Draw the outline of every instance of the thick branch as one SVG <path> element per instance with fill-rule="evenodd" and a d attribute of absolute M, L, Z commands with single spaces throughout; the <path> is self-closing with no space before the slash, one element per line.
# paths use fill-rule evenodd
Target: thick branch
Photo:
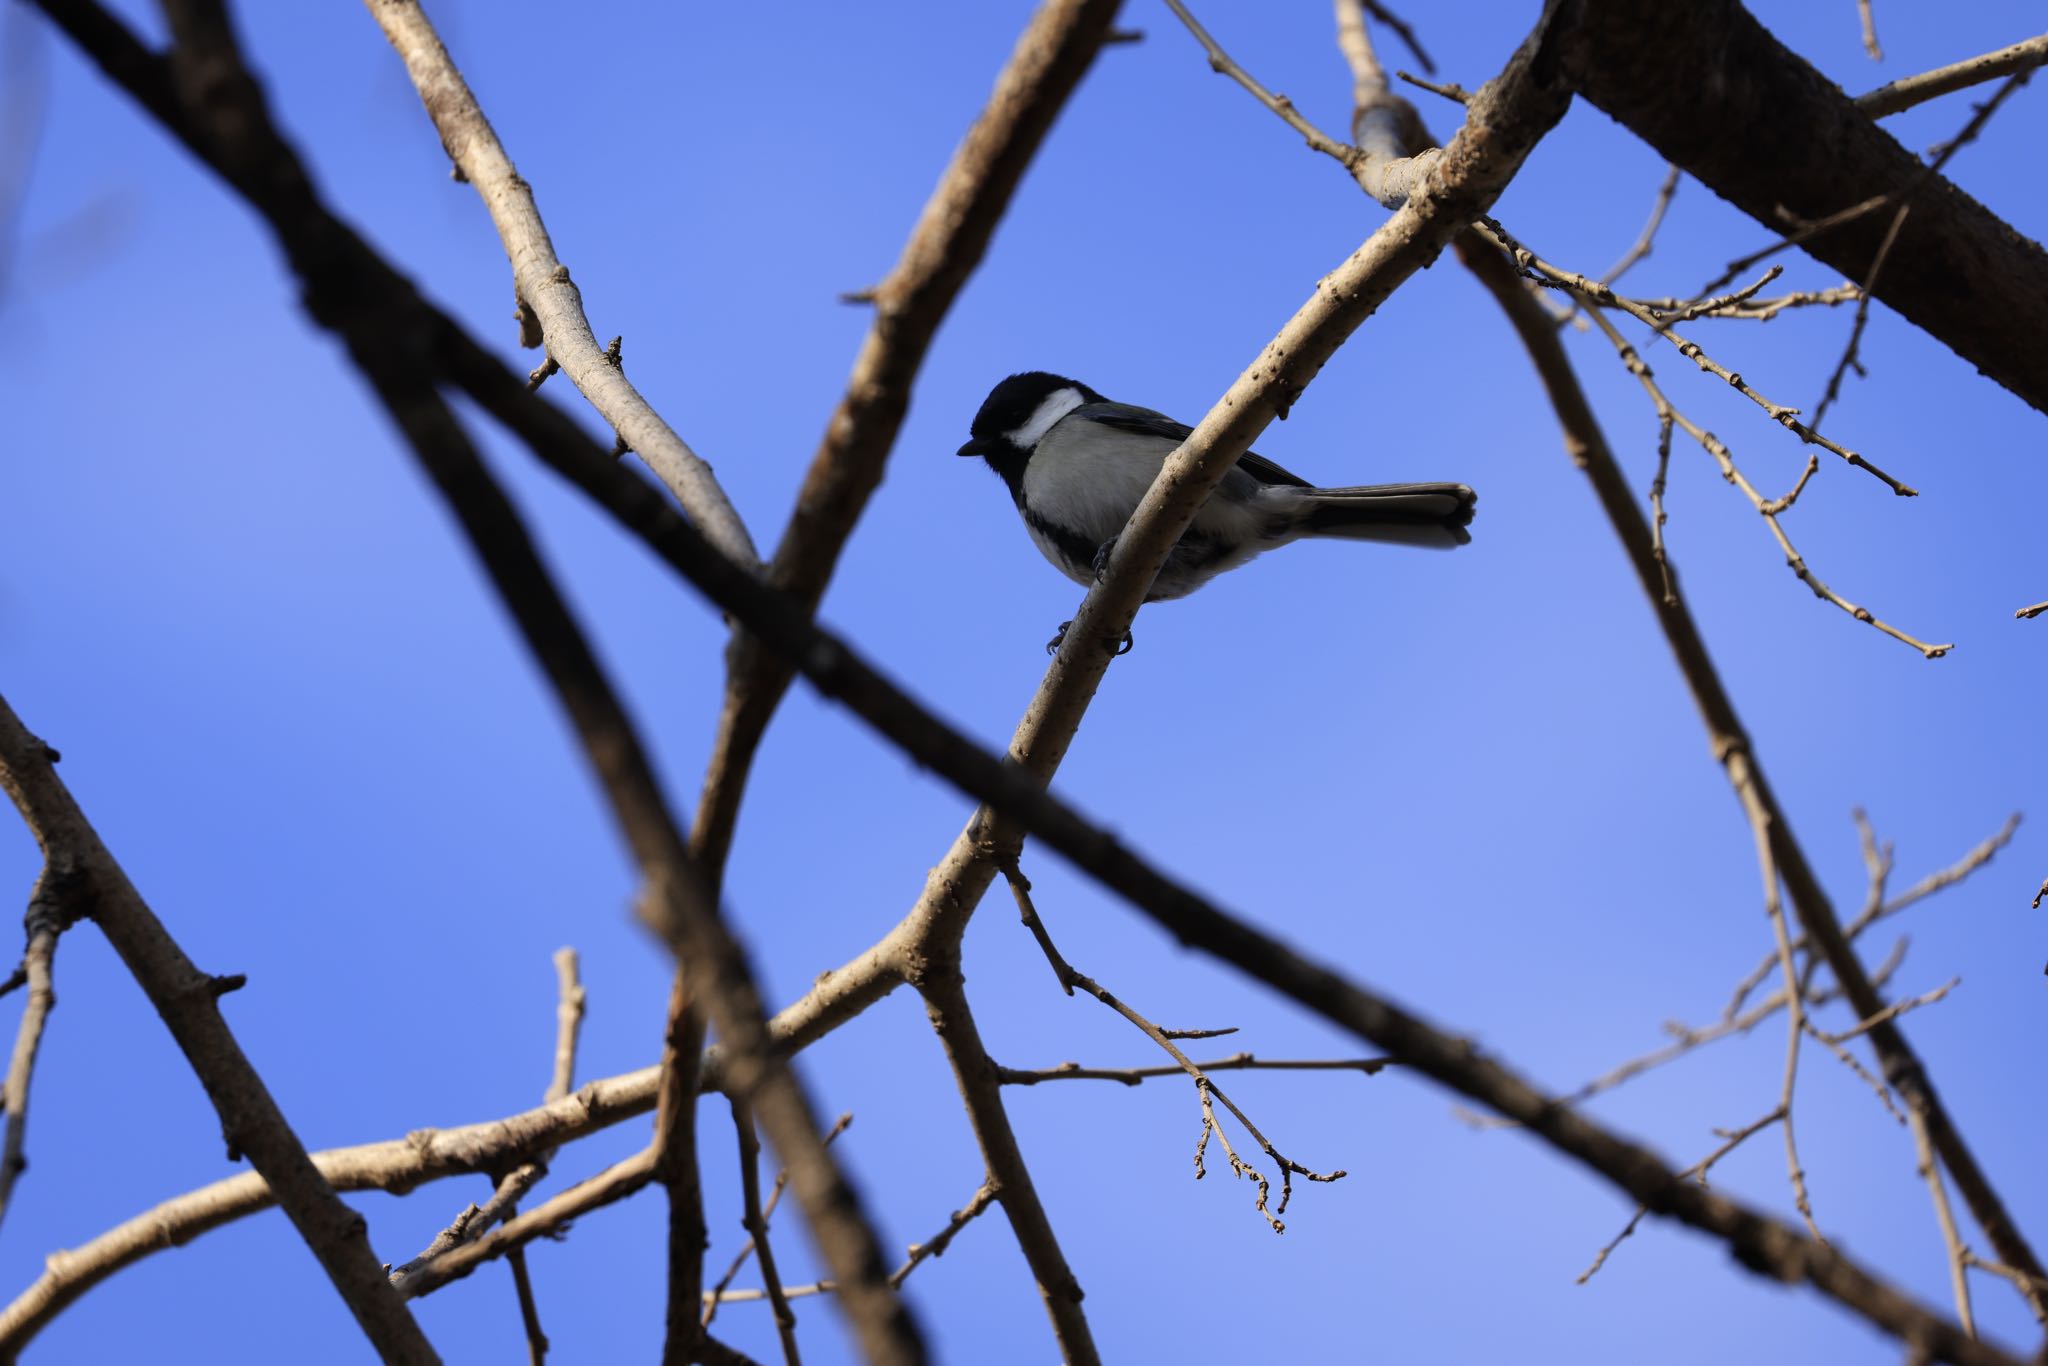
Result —
<path fill-rule="evenodd" d="M 1855 205 L 1912 191 L 1910 213 L 1874 295 L 2038 410 L 2048 411 L 2048 350 L 2037 343 L 2048 327 L 2048 253 L 1944 178 L 1922 181 L 1923 164 L 1836 86 L 1776 39 L 1736 0 L 1571 0 L 1560 13 L 1559 53 L 1577 90 L 1675 163 L 1775 233 Z M 1868 274 L 1890 216 L 1866 213 L 1802 242 L 1803 250 L 1853 280 Z"/>
<path fill-rule="evenodd" d="M 227 979 L 210 978 L 195 966 L 140 897 L 54 770 L 51 750 L 29 732 L 0 698 L 0 781 L 42 848 L 46 862 L 67 870 L 62 891 L 71 899 L 68 916 L 94 920 L 142 987 L 201 1081 L 221 1121 L 232 1161 L 246 1155 L 322 1266 L 376 1350 L 387 1362 L 428 1363 L 440 1360 L 384 1276 L 382 1265 L 370 1247 L 364 1220 L 340 1200 L 316 1167 L 229 1029 L 217 1003 Z"/>

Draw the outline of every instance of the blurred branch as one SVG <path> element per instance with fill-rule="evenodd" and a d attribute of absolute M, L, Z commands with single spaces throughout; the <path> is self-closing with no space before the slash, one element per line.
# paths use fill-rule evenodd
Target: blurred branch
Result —
<path fill-rule="evenodd" d="M 1047 0 L 1024 30 L 982 110 L 943 173 L 890 274 L 868 294 L 875 315 L 765 577 L 810 613 L 815 612 L 847 540 L 881 476 L 908 406 L 912 387 L 936 330 L 979 263 L 1031 160 L 1110 34 L 1121 0 Z M 787 660 L 743 632 L 730 645 L 723 706 L 691 834 L 691 847 L 716 884 L 726 859 L 750 767 L 762 736 L 795 675 Z"/>
<path fill-rule="evenodd" d="M 112 76 L 152 109 L 179 110 L 164 121 L 261 213 L 283 244 L 314 320 L 338 333 L 462 527 L 567 713 L 649 888 L 642 910 L 678 957 L 730 1049 L 730 1079 L 753 1103 L 792 1176 L 822 1251 L 847 1289 L 841 1296 L 872 1361 L 912 1362 L 924 1359 L 917 1332 L 883 1277 L 878 1245 L 854 1194 L 823 1147 L 802 1091 L 781 1057 L 770 1052 L 750 968 L 702 883 L 631 723 L 514 510 L 435 388 L 437 347 L 453 329 L 321 202 L 306 170 L 272 123 L 260 89 L 243 63 L 223 10 L 210 0 L 181 0 L 172 13 L 183 73 L 169 102 L 159 61 L 90 0 L 41 0 L 45 9 Z M 489 374 L 514 387 L 524 405 L 547 408 L 501 366 L 485 357 Z M 658 496 L 606 458 L 601 467 Z M 707 556 L 731 564 L 700 540 Z"/>
<path fill-rule="evenodd" d="M 0 1101 L 6 1112 L 4 1146 L 0 1146 L 0 1218 L 5 1216 L 16 1179 L 28 1164 L 24 1152 L 29 1090 L 44 1030 L 56 1002 L 53 980 L 53 962 L 59 936 L 70 922 L 62 907 L 67 894 L 62 885 L 75 876 L 67 860 L 47 862 L 32 891 L 25 919 L 26 946 L 19 971 L 28 990 Z"/>
<path fill-rule="evenodd" d="M 617 362 L 599 345 L 567 266 L 558 259 L 529 184 L 517 172 L 486 117 L 417 0 L 366 0 L 366 6 L 400 57 L 450 159 L 483 200 L 511 264 L 518 299 L 537 319 L 553 367 L 561 369 L 624 442 L 658 477 L 713 545 L 739 565 L 758 567 L 759 556 L 743 522 L 708 466 L 637 391 Z"/>

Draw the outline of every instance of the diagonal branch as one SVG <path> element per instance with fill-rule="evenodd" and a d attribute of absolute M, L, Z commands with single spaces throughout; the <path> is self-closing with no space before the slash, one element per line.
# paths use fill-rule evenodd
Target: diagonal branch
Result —
<path fill-rule="evenodd" d="M 303 165 L 272 124 L 261 92 L 244 65 L 218 0 L 177 0 L 170 13 L 179 42 L 173 100 L 166 100 L 160 64 L 105 12 L 77 0 L 50 0 L 45 8 L 119 79 L 132 78 L 145 97 L 178 110 L 171 127 L 263 214 L 287 252 L 315 320 L 338 333 L 459 521 L 568 714 L 650 890 L 642 911 L 678 956 L 730 1049 L 730 1084 L 748 1096 L 787 1165 L 821 1250 L 846 1288 L 840 1297 L 872 1361 L 911 1362 L 924 1358 L 916 1330 L 886 1280 L 879 1246 L 850 1186 L 824 1148 L 804 1094 L 784 1061 L 770 1051 L 750 967 L 699 878 L 634 729 L 512 507 L 434 387 L 434 335 L 417 327 L 425 310 L 415 294 L 325 208 Z M 606 472 L 633 479 L 607 461 Z M 707 554 L 731 564 L 700 540 Z"/>
<path fill-rule="evenodd" d="M 1791 223 L 1828 219 L 1850 206 L 1885 201 L 1915 185 L 1924 167 L 1917 157 L 1877 125 L 1872 114 L 1768 32 L 1737 0 L 1573 0 L 1562 16 L 1557 53 L 1577 91 L 1683 169 L 1775 233 Z M 1913 206 L 1875 296 L 2036 409 L 2048 412 L 2048 350 L 2036 342 L 2048 326 L 2048 252 L 1945 179 L 1936 176 L 1914 192 Z M 1805 238 L 1802 249 L 1850 279 L 1865 277 L 1887 224 L 1867 211 Z M 1711 80 L 1673 80 L 1673 72 L 1714 73 Z"/>
<path fill-rule="evenodd" d="M 49 863 L 69 871 L 59 888 L 67 898 L 66 917 L 93 919 L 119 954 L 187 1057 L 219 1116 L 232 1161 L 247 1156 L 324 1269 L 370 1341 L 386 1362 L 429 1363 L 440 1359 L 385 1278 L 362 1217 L 343 1203 L 316 1167 L 222 1017 L 218 996 L 240 984 L 239 979 L 210 977 L 197 969 L 134 888 L 53 769 L 54 751 L 30 733 L 0 698 L 0 787 L 11 797 Z"/>
<path fill-rule="evenodd" d="M 1888 83 L 1854 99 L 1856 106 L 1871 118 L 1888 117 L 1929 100 L 1988 81 L 2048 63 L 2048 33 L 1994 51 Z"/>
<path fill-rule="evenodd" d="M 979 263 L 1032 158 L 1109 35 L 1121 0 L 1047 0 L 1022 33 L 983 110 L 963 140 L 927 203 L 894 269 L 869 295 L 875 318 L 798 495 L 797 504 L 767 572 L 769 582 L 815 612 L 851 531 L 879 482 L 910 401 L 913 383 L 939 324 Z M 730 848 L 739 806 L 757 746 L 794 675 L 787 661 L 741 634 L 731 646 L 723 707 L 690 842 L 716 882 Z"/>
<path fill-rule="evenodd" d="M 33 888 L 25 921 L 27 942 L 19 971 L 27 988 L 21 1021 L 0 1100 L 6 1112 L 4 1146 L 0 1146 L 0 1217 L 4 1217 L 17 1178 L 28 1164 L 24 1151 L 29 1090 L 45 1027 L 56 1002 L 53 980 L 53 962 L 58 939 L 69 923 L 64 908 L 66 885 L 75 876 L 66 859 L 47 863 Z"/>
<path fill-rule="evenodd" d="M 548 355 L 635 454 L 652 470 L 711 542 L 739 565 L 757 565 L 759 557 L 745 526 L 707 465 L 639 393 L 595 336 L 568 268 L 558 259 L 530 186 L 518 172 L 417 0 L 366 0 L 369 10 L 399 55 L 447 152 L 463 178 L 473 184 L 491 216 L 512 267 L 518 300 L 537 318 Z"/>

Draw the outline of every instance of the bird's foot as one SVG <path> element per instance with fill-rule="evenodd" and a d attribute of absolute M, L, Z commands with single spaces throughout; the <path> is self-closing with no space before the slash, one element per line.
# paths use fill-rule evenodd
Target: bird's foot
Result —
<path fill-rule="evenodd" d="M 1134 635 L 1127 629 L 1119 639 L 1105 638 L 1102 643 L 1103 647 L 1113 657 L 1118 657 L 1129 653 L 1134 646 Z M 1046 643 L 1046 650 L 1049 655 L 1056 654 L 1064 639 L 1069 628 L 1074 623 L 1070 620 L 1060 624 L 1053 638 Z"/>
<path fill-rule="evenodd" d="M 1117 543 L 1117 539 L 1112 537 L 1097 548 L 1092 561 L 1092 570 L 1095 581 L 1099 584 L 1105 576 L 1111 556 Z"/>

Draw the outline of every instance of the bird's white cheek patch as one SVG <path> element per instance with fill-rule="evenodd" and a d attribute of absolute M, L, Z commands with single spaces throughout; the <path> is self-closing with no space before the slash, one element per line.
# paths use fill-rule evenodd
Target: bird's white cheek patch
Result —
<path fill-rule="evenodd" d="M 1006 434 L 1007 439 L 1022 449 L 1029 450 L 1058 422 L 1086 401 L 1081 392 L 1074 387 L 1065 387 L 1053 392 L 1043 399 L 1025 424 Z"/>

